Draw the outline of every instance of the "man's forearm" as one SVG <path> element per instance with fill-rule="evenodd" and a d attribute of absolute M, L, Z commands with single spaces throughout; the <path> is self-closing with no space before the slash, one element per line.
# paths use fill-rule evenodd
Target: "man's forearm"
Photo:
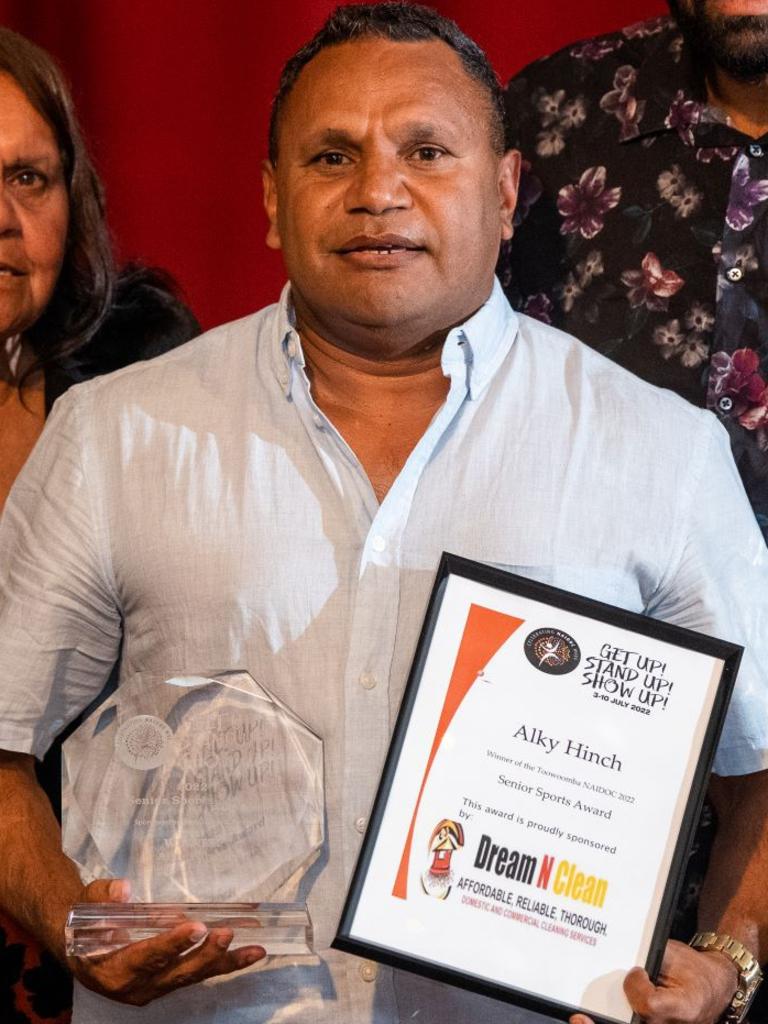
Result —
<path fill-rule="evenodd" d="M 49 803 L 35 777 L 33 757 L 27 755 L 11 754 L 0 751 L 0 904 L 60 959 L 64 960 L 64 923 L 68 909 L 81 893 L 82 885 L 75 866 L 62 852 L 60 830 Z"/>
<path fill-rule="evenodd" d="M 742 942 L 764 963 L 768 958 L 768 811 L 768 771 L 745 776 L 713 777 L 710 792 L 718 817 L 717 835 L 700 900 L 699 918 L 702 929 L 727 933 Z"/>

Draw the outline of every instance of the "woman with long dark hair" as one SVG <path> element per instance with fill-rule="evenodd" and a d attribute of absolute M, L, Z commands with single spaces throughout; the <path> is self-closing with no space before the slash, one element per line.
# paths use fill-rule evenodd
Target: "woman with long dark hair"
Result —
<path fill-rule="evenodd" d="M 103 189 L 87 153 L 68 89 L 57 66 L 43 50 L 12 31 L 0 27 L 0 511 L 16 476 L 38 437 L 54 400 L 71 384 L 159 353 L 193 336 L 200 330 L 194 317 L 175 294 L 171 279 L 159 271 L 131 264 L 116 274 L 106 221 Z M 6 1024 L 26 1024 L 30 1021 L 61 1024 L 69 1018 L 71 990 L 68 973 L 0 908 L 0 1019 Z M 54 808 L 58 809 L 58 745 L 39 771 Z"/>

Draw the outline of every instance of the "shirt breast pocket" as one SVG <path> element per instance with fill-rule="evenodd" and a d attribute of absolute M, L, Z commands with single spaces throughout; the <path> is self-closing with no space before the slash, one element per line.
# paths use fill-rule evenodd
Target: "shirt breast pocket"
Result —
<path fill-rule="evenodd" d="M 542 583 L 576 595 L 638 613 L 645 611 L 638 578 L 615 567 L 605 567 L 570 565 L 533 564 L 515 565 L 483 559 L 488 564 L 526 579 Z"/>

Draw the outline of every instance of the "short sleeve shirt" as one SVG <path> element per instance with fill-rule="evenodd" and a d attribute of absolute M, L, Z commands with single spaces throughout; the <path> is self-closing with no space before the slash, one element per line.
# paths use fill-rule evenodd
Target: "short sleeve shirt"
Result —
<path fill-rule="evenodd" d="M 481 1020 L 494 1024 L 526 1019 L 525 1011 L 330 950 L 442 550 L 509 568 L 538 580 L 744 644 L 749 648 L 717 756 L 717 769 L 725 774 L 757 771 L 768 763 L 767 639 L 768 555 L 735 471 L 725 433 L 712 415 L 646 384 L 568 336 L 510 310 L 498 286 L 482 309 L 448 336 L 441 358 L 450 393 L 380 505 L 356 456 L 313 402 L 286 294 L 278 305 L 203 336 L 170 354 L 72 388 L 57 404 L 40 441 L 11 493 L 0 527 L 0 748 L 43 754 L 54 735 L 98 694 L 122 643 L 121 680 L 137 672 L 175 675 L 245 668 L 325 741 L 327 832 L 324 849 L 305 887 L 315 931 L 316 961 L 262 967 L 172 994 L 138 1012 L 76 987 L 75 1024 L 163 1024 L 172 1019 L 218 1024 L 295 1021 L 301 1024 L 391 1024 L 416 1018 L 424 1024 Z M 733 528 L 720 537 L 724 518 Z"/>

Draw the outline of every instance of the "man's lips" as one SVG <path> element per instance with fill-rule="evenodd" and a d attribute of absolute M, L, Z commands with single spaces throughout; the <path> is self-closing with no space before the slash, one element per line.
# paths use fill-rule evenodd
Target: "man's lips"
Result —
<path fill-rule="evenodd" d="M 426 247 L 408 237 L 390 233 L 376 235 L 359 235 L 346 240 L 332 251 L 346 264 L 362 271 L 395 271 L 407 268 L 426 252 Z"/>
<path fill-rule="evenodd" d="M 0 276 L 9 277 L 18 277 L 25 276 L 25 271 L 15 265 L 0 261 Z"/>
<path fill-rule="evenodd" d="M 379 235 L 361 235 L 355 236 L 345 241 L 333 251 L 339 254 L 346 255 L 360 253 L 367 253 L 384 256 L 405 253 L 414 253 L 424 251 L 425 247 L 405 236 L 388 233 Z"/>

